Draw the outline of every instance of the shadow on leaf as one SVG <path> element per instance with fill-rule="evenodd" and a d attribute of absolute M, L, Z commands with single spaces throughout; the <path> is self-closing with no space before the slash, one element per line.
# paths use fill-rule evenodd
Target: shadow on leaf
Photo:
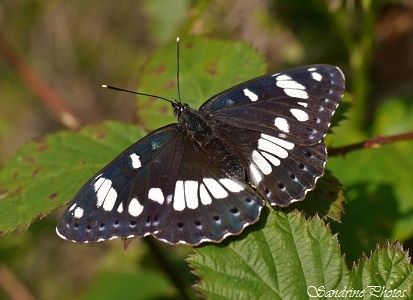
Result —
<path fill-rule="evenodd" d="M 349 204 L 346 207 L 346 213 L 342 218 L 342 224 L 332 223 L 331 226 L 332 231 L 339 233 L 338 237 L 341 245 L 342 251 L 346 256 L 346 261 L 349 266 L 354 262 L 360 258 L 363 252 L 367 254 L 376 249 L 377 244 L 383 245 L 392 234 L 397 220 L 400 218 L 399 210 L 392 186 L 387 184 L 380 184 L 373 190 L 366 190 L 366 184 L 362 183 L 348 187 Z"/>

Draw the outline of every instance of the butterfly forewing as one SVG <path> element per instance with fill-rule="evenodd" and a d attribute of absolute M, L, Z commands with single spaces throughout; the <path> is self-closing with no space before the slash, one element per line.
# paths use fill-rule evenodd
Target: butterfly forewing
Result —
<path fill-rule="evenodd" d="M 160 167 L 157 158 L 165 148 L 173 148 L 179 144 L 174 143 L 177 139 L 176 125 L 169 125 L 144 138 L 124 151 L 120 155 L 107 165 L 82 187 L 68 206 L 57 226 L 57 233 L 66 239 L 78 242 L 83 242 L 104 240 L 114 237 L 126 237 L 130 235 L 144 235 L 150 230 L 141 224 L 137 225 L 137 218 L 129 218 L 143 211 L 143 199 L 140 195 L 148 192 L 148 180 L 152 175 L 152 167 Z M 171 163 L 171 159 L 167 159 L 161 167 L 167 168 Z M 147 203 L 146 209 L 150 209 L 151 203 Z"/>
<path fill-rule="evenodd" d="M 319 143 L 328 131 L 331 119 L 344 93 L 344 76 L 339 68 L 327 65 L 314 65 L 296 68 L 277 73 L 267 75 L 242 83 L 213 97 L 200 107 L 200 111 L 211 115 L 213 120 L 220 124 L 229 124 L 240 129 L 253 129 L 259 132 L 282 138 L 287 141 L 304 145 L 313 145 Z"/>
<path fill-rule="evenodd" d="M 344 92 L 344 76 L 338 68 L 326 65 L 312 65 L 288 70 L 278 73 L 270 74 L 242 83 L 211 98 L 197 111 L 175 101 L 173 107 L 178 123 L 161 128 L 136 143 L 123 152 L 86 183 L 68 206 L 57 226 L 57 233 L 63 238 L 77 242 L 83 242 L 151 235 L 168 243 L 196 245 L 206 241 L 219 242 L 227 236 L 239 233 L 248 225 L 257 221 L 265 198 L 273 205 L 287 206 L 295 201 L 302 200 L 307 192 L 315 187 L 316 181 L 323 174 L 327 156 L 325 145 L 322 140 L 328 130 L 332 116 L 339 103 Z"/>

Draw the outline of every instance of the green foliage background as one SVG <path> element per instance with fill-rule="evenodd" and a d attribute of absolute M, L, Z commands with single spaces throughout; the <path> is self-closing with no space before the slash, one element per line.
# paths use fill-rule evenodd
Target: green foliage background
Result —
<path fill-rule="evenodd" d="M 203 281 L 197 284 L 198 291 L 215 298 L 306 298 L 305 288 L 311 283 L 332 288 L 350 286 L 361 289 L 368 284 L 411 289 L 413 280 L 409 259 L 398 244 L 385 244 L 399 239 L 405 250 L 413 247 L 413 175 L 412 140 L 394 143 L 380 148 L 354 151 L 343 157 L 331 157 L 327 166 L 344 186 L 347 201 L 340 223 L 315 217 L 307 222 L 294 211 L 266 211 L 261 221 L 239 237 L 231 238 L 216 246 L 206 245 L 193 250 L 186 246 L 172 247 L 147 238 L 133 242 L 125 252 L 120 241 L 81 245 L 61 241 L 55 234 L 54 228 L 61 211 L 49 212 L 71 198 L 83 182 L 120 151 L 152 129 L 174 121 L 164 103 L 139 97 L 136 102 L 131 95 L 100 89 L 100 85 L 104 83 L 155 94 L 173 99 L 177 97 L 173 74 L 176 67 L 174 41 L 177 35 L 181 37 L 181 89 L 183 100 L 196 107 L 216 93 L 238 82 L 272 71 L 302 64 L 327 63 L 341 66 L 347 78 L 346 101 L 352 105 L 346 116 L 326 139 L 332 147 L 344 146 L 380 135 L 391 135 L 413 131 L 413 102 L 411 77 L 413 73 L 411 43 L 413 28 L 408 26 L 413 8 L 401 1 L 362 1 L 343 4 L 332 1 L 192 1 L 186 0 L 108 1 L 45 1 L 5 0 L 0 3 L 0 49 L 7 42 L 18 55 L 29 63 L 39 77 L 55 89 L 87 124 L 97 123 L 78 132 L 69 132 L 6 61 L 3 51 L 0 57 L 0 162 L 4 168 L 0 173 L 0 223 L 3 236 L 0 240 L 0 298 L 41 299 L 112 299 L 116 297 L 142 299 L 164 298 L 169 299 L 196 298 L 196 292 L 190 287 L 199 278 L 191 274 L 185 259 L 191 253 L 190 261 Z M 135 123 L 134 127 L 112 122 L 99 123 L 107 119 Z M 322 223 L 330 222 L 331 232 L 338 233 L 337 240 Z M 259 253 L 264 262 L 254 259 L 254 253 Z M 299 262 L 303 266 L 290 266 L 289 262 Z M 391 269 L 394 274 L 379 273 Z M 231 43 L 241 40 L 247 43 Z"/>

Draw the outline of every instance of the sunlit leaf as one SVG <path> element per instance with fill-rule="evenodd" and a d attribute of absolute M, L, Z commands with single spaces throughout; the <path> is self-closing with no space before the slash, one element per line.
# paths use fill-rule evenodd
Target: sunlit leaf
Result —
<path fill-rule="evenodd" d="M 303 299 L 307 297 L 307 289 L 311 286 L 324 286 L 328 289 L 339 289 L 349 284 L 349 272 L 341 255 L 337 239 L 331 235 L 328 229 L 318 217 L 308 221 L 296 212 L 287 213 L 274 211 L 269 214 L 266 210 L 258 223 L 247 230 L 248 234 L 243 234 L 239 237 L 229 239 L 221 245 L 211 245 L 195 248 L 196 254 L 190 257 L 190 263 L 202 280 L 195 287 L 203 294 L 210 298 L 245 299 Z"/>
<path fill-rule="evenodd" d="M 89 126 L 78 132 L 62 132 L 51 135 L 40 141 L 32 142 L 22 148 L 11 158 L 0 172 L 0 235 L 3 235 L 17 228 L 24 229 L 37 217 L 44 216 L 61 204 L 69 201 L 86 181 L 100 169 L 123 150 L 145 134 L 135 126 L 120 124 L 113 122 L 107 122 L 100 125 Z"/>
<path fill-rule="evenodd" d="M 211 97 L 231 87 L 236 84 L 264 74 L 266 70 L 266 65 L 260 55 L 248 45 L 242 42 L 235 43 L 226 41 L 204 39 L 200 38 L 183 38 L 180 43 L 180 78 L 181 100 L 196 109 Z M 170 43 L 157 51 L 143 71 L 144 76 L 139 87 L 139 91 L 158 95 L 173 100 L 178 99 L 176 74 L 177 70 L 176 57 L 176 48 L 174 44 Z M 138 116 L 147 129 L 153 130 L 159 127 L 159 118 L 163 125 L 176 122 L 170 104 L 164 101 L 152 99 L 145 97 L 138 97 Z"/>

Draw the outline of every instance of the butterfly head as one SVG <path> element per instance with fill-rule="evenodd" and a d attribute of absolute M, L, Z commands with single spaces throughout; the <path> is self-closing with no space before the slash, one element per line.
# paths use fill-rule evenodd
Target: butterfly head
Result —
<path fill-rule="evenodd" d="M 171 102 L 174 112 L 175 117 L 179 120 L 184 113 L 189 109 L 189 105 L 187 104 L 176 101 L 175 102 Z"/>

